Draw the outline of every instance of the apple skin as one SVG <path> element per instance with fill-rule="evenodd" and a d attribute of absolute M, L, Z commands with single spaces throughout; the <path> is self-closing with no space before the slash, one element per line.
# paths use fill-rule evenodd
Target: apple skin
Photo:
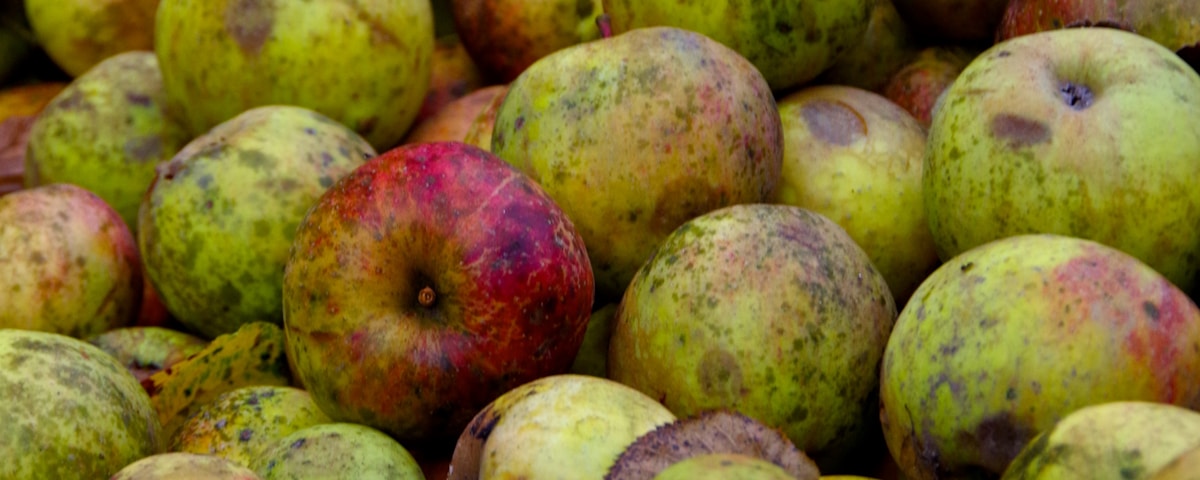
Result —
<path fill-rule="evenodd" d="M 1009 0 L 893 0 L 897 9 L 901 15 L 916 31 L 921 32 L 928 41 L 948 41 L 955 44 L 991 41 Z"/>
<path fill-rule="evenodd" d="M 595 21 L 601 12 L 600 0 L 455 0 L 450 3 L 456 29 L 466 50 L 488 77 L 501 83 L 509 83 L 537 60 L 553 52 L 570 46 L 600 38 L 601 33 Z"/>
<path fill-rule="evenodd" d="M 417 459 L 403 446 L 381 431 L 362 425 L 350 423 L 326 423 L 300 429 L 271 443 L 250 465 L 263 480 L 338 479 L 375 480 L 435 480 L 424 476 Z"/>
<path fill-rule="evenodd" d="M 882 89 L 882 94 L 915 117 L 924 129 L 928 129 L 932 121 L 933 112 L 941 95 L 954 81 L 961 72 L 980 52 L 971 50 L 958 46 L 935 46 L 922 49 L 915 58 L 893 74 Z"/>
<path fill-rule="evenodd" d="M 534 379 L 568 370 L 581 344 L 594 297 L 594 280 L 583 241 L 565 214 L 531 179 L 487 152 L 457 141 L 400 146 L 362 165 L 323 194 L 298 229 L 283 281 L 283 303 L 288 352 L 298 377 L 333 420 L 360 423 L 383 430 L 404 443 L 427 445 L 454 439 L 477 411 L 506 391 Z"/>
<path fill-rule="evenodd" d="M 1077 28 L 1042 32 L 1018 37 L 996 45 L 975 59 L 946 91 L 931 125 L 923 176 L 925 206 L 940 258 L 945 259 L 992 240 L 1021 233 L 1054 233 L 1091 239 L 1129 253 L 1160 272 L 1186 292 L 1195 293 L 1200 267 L 1200 191 L 1193 180 L 1200 177 L 1200 122 L 1185 120 L 1200 118 L 1200 76 L 1174 53 L 1144 37 L 1110 28 Z"/>
<path fill-rule="evenodd" d="M 482 108 L 468 125 L 462 141 L 487 151 L 491 152 L 493 134 L 497 115 L 512 84 L 507 84 L 495 95 L 489 103 Z"/>
<path fill-rule="evenodd" d="M 449 102 L 436 113 L 417 124 L 405 139 L 404 144 L 448 141 L 464 142 L 476 121 L 485 110 L 491 109 L 494 118 L 494 101 L 501 101 L 507 90 L 507 85 L 497 85 L 478 89 L 456 100 Z M 491 130 L 487 129 L 486 136 L 490 143 Z M 486 150 L 485 146 L 476 145 Z"/>
<path fill-rule="evenodd" d="M 1017 36 L 1049 30 L 1076 27 L 1104 26 L 1131 31 L 1155 41 L 1167 48 L 1174 51 L 1200 47 L 1200 2 L 1188 0 L 1011 0 L 1007 6 L 1001 22 L 996 32 L 996 41 L 1003 41 Z"/>
<path fill-rule="evenodd" d="M 156 19 L 154 49 L 159 59 L 170 110 L 179 116 L 194 137 L 252 108 L 269 105 L 293 105 L 317 111 L 354 130 L 380 152 L 399 143 L 413 123 L 429 89 L 434 41 L 433 21 L 430 0 L 331 0 L 291 1 L 233 0 L 161 0 Z"/>
<path fill-rule="evenodd" d="M 785 142 L 783 172 L 776 202 L 801 207 L 823 215 L 836 222 L 860 245 L 886 280 L 896 304 L 902 306 L 920 283 L 940 263 L 924 209 L 922 193 L 922 167 L 926 144 L 926 131 L 909 113 L 880 95 L 858 88 L 843 86 L 815 86 L 798 91 L 779 100 L 778 106 L 783 124 Z"/>
<path fill-rule="evenodd" d="M 80 76 L 102 61 L 117 54 L 130 51 L 146 51 L 153 50 L 155 13 L 160 0 L 24 0 L 27 17 L 39 44 L 60 68 L 72 77 Z"/>
<path fill-rule="evenodd" d="M 917 35 L 900 16 L 891 0 L 876 0 L 865 32 L 858 44 L 840 56 L 835 63 L 815 80 L 820 84 L 850 86 L 877 92 L 883 89 L 893 75 L 911 61 L 920 51 Z"/>
<path fill-rule="evenodd" d="M 447 35 L 436 38 L 431 59 L 431 74 L 429 88 L 413 125 L 418 125 L 437 114 L 442 108 L 474 91 L 484 87 L 487 83 L 457 35 Z"/>
<path fill-rule="evenodd" d="M 53 184 L 19 191 L 0 198 L 0 278 L 0 291 L 5 292 L 3 306 L 0 310 L 0 328 L 18 328 L 51 332 L 82 338 L 134 323 L 140 306 L 143 280 L 135 237 L 114 210 L 94 193 L 70 184 Z"/>
<path fill-rule="evenodd" d="M 159 327 L 145 327 L 136 326 L 111 329 L 87 338 L 88 342 L 100 348 L 114 357 L 126 367 L 139 382 L 143 382 L 154 374 L 172 366 L 203 350 L 209 344 L 206 340 L 180 331 Z"/>
<path fill-rule="evenodd" d="M 845 470 L 862 458 L 864 447 L 878 431 L 878 368 L 897 310 L 885 281 L 863 251 L 841 227 L 822 215 L 786 204 L 734 205 L 698 216 L 674 230 L 640 269 L 621 300 L 609 346 L 608 377 L 632 387 L 661 402 L 681 419 L 708 410 L 730 408 L 781 431 L 825 471 Z"/>
<path fill-rule="evenodd" d="M 779 181 L 783 149 L 779 115 L 769 86 L 752 64 L 736 52 L 703 35 L 673 27 L 651 27 L 563 49 L 542 59 L 513 82 L 497 113 L 491 143 L 491 151 L 536 180 L 569 215 L 586 241 L 601 301 L 616 301 L 655 247 L 677 226 L 696 216 L 728 205 L 770 201 Z"/>
<path fill-rule="evenodd" d="M 165 111 L 166 98 L 157 59 L 151 51 L 131 51 L 105 59 L 72 82 L 43 109 L 31 125 L 25 160 L 25 186 L 53 183 L 70 183 L 79 185 L 97 194 L 116 209 L 130 228 L 136 232 L 138 211 L 144 194 L 155 176 L 155 169 L 159 163 L 169 160 L 193 138 Z"/>
<path fill-rule="evenodd" d="M 131 463 L 112 476 L 109 480 L 261 480 L 254 471 L 229 459 L 213 455 L 184 452 L 164 452 L 147 456 Z"/>
<path fill-rule="evenodd" d="M 1088 405 L 1120 400 L 1153 401 L 1200 409 L 1200 314 L 1195 304 L 1162 275 L 1125 253 L 1089 240 L 1049 234 L 1011 236 L 985 244 L 949 260 L 922 283 L 896 321 L 884 355 L 881 372 L 880 415 L 887 446 L 907 479 L 997 478 L 1027 443 L 1067 414 Z"/>
<path fill-rule="evenodd" d="M 843 55 L 859 44 L 868 27 L 874 0 L 846 0 L 811 2 L 742 1 L 736 0 L 685 2 L 662 0 L 603 0 L 604 12 L 610 16 L 613 33 L 619 35 L 638 28 L 661 26 L 670 26 L 697 32 L 724 44 L 749 60 L 760 72 L 774 91 L 783 91 L 805 84 L 833 65 Z"/>

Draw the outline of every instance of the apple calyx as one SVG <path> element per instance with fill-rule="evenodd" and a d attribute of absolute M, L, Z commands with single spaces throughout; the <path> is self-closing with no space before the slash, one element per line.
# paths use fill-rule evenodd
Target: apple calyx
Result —
<path fill-rule="evenodd" d="M 418 303 L 423 307 L 429 308 L 433 306 L 436 301 L 436 293 L 431 286 L 424 286 L 418 293 Z"/>
<path fill-rule="evenodd" d="M 1095 96 L 1091 89 L 1085 85 L 1072 82 L 1066 82 L 1060 86 L 1059 91 L 1062 96 L 1063 101 L 1071 108 L 1078 111 L 1084 110 L 1091 106 Z"/>

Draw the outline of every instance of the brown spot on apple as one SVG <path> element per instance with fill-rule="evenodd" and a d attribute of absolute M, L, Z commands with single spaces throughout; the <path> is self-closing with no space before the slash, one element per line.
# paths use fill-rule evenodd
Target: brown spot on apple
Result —
<path fill-rule="evenodd" d="M 719 348 L 714 348 L 705 353 L 699 366 L 698 375 L 702 391 L 707 395 L 722 398 L 735 397 L 739 395 L 742 389 L 742 373 L 735 357 L 726 350 Z"/>
<path fill-rule="evenodd" d="M 983 419 L 972 432 L 963 431 L 958 434 L 959 445 L 972 448 L 979 452 L 979 465 L 964 465 L 961 470 L 968 471 L 980 467 L 989 472 L 1002 472 L 1038 432 L 1006 411 Z"/>
<path fill-rule="evenodd" d="M 1004 113 L 994 116 L 991 123 L 991 132 L 993 137 L 999 140 L 1007 142 L 1008 147 L 1014 149 L 1023 148 L 1047 142 L 1050 138 L 1050 130 L 1043 122 L 1013 114 Z"/>
<path fill-rule="evenodd" d="M 849 145 L 867 135 L 867 127 L 862 116 L 851 107 L 840 101 L 816 100 L 806 103 L 801 109 L 801 114 L 809 131 L 817 138 L 827 143 L 844 146 Z"/>
<path fill-rule="evenodd" d="M 273 31 L 275 6 L 273 0 L 233 0 L 226 6 L 224 24 L 226 30 L 244 52 L 249 55 L 256 55 L 260 53 L 263 46 Z"/>

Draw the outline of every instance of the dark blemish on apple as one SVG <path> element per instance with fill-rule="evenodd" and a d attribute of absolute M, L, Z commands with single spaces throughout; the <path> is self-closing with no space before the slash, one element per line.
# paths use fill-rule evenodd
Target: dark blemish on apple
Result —
<path fill-rule="evenodd" d="M 973 268 L 974 264 L 973 262 L 966 262 L 968 263 L 964 264 L 960 267 L 960 271 L 965 273 L 966 272 L 967 272 Z"/>
<path fill-rule="evenodd" d="M 327 152 L 321 152 L 320 156 L 321 158 L 321 163 L 322 167 L 328 167 L 334 160 L 332 156 Z"/>
<path fill-rule="evenodd" d="M 361 134 L 366 135 L 373 131 L 377 125 L 378 117 L 372 116 L 360 122 L 357 131 Z"/>
<path fill-rule="evenodd" d="M 306 135 L 312 136 L 316 134 L 316 130 L 310 127 L 305 127 L 303 130 Z"/>
<path fill-rule="evenodd" d="M 776 31 L 782 34 L 788 34 L 793 31 L 793 27 L 786 22 L 778 21 L 775 26 Z"/>
<path fill-rule="evenodd" d="M 1044 123 L 1016 115 L 1004 113 L 994 116 L 991 123 L 991 134 L 997 139 L 1006 141 L 1009 148 L 1014 149 L 1027 147 L 1047 142 L 1050 138 L 1050 131 Z"/>
<path fill-rule="evenodd" d="M 475 439 L 484 440 L 488 439 L 501 417 L 492 413 L 492 407 L 490 404 L 480 415 L 483 420 L 482 423 L 472 423 L 470 427 L 470 433 Z"/>
<path fill-rule="evenodd" d="M 980 452 L 979 465 L 966 465 L 967 469 L 981 468 L 985 471 L 1001 473 L 1037 433 L 1036 429 L 1029 426 L 1008 412 L 1001 412 L 986 418 L 971 432 L 960 431 L 956 438 L 960 447 Z"/>
<path fill-rule="evenodd" d="M 1090 88 L 1086 86 L 1071 82 L 1067 82 L 1060 86 L 1059 91 L 1062 96 L 1063 101 L 1071 108 L 1078 111 L 1086 109 L 1091 106 L 1094 100 L 1094 95 Z"/>
<path fill-rule="evenodd" d="M 240 431 L 238 437 L 240 442 L 248 442 L 252 438 L 253 432 L 252 430 L 247 428 Z"/>
<path fill-rule="evenodd" d="M 290 446 L 291 449 L 298 449 L 304 446 L 306 442 L 306 439 L 301 438 L 292 443 Z"/>
<path fill-rule="evenodd" d="M 706 352 L 702 358 L 697 372 L 700 385 L 703 392 L 707 395 L 725 398 L 735 397 L 740 395 L 742 388 L 742 373 L 735 357 L 726 350 L 719 348 L 713 348 Z"/>
<path fill-rule="evenodd" d="M 592 0 L 577 0 L 575 7 L 575 12 L 579 19 L 583 19 L 589 17 L 593 12 L 594 7 Z"/>
<path fill-rule="evenodd" d="M 126 100 L 130 103 L 136 105 L 145 107 L 151 105 L 152 99 L 147 95 L 140 94 L 131 92 L 126 94 Z"/>
<path fill-rule="evenodd" d="M 275 8 L 273 0 L 232 0 L 226 7 L 224 19 L 224 26 L 234 40 L 245 53 L 254 56 L 259 54 L 263 46 L 272 33 L 274 22 L 274 12 Z"/>
<path fill-rule="evenodd" d="M 1157 307 L 1153 303 L 1146 301 L 1148 302 L 1144 302 L 1142 306 L 1144 311 L 1151 320 L 1157 322 L 1160 317 L 1160 313 Z"/>
<path fill-rule="evenodd" d="M 213 176 L 209 174 L 205 174 L 197 179 L 197 185 L 203 189 L 207 189 L 213 180 Z"/>
<path fill-rule="evenodd" d="M 1011 52 L 1006 50 L 1001 50 L 1003 51 L 998 52 L 996 56 L 999 58 L 1005 58 L 1011 55 Z"/>
<path fill-rule="evenodd" d="M 46 258 L 43 253 L 39 251 L 40 252 L 35 252 L 30 256 L 30 260 L 34 263 L 40 265 L 46 263 Z"/>
<path fill-rule="evenodd" d="M 127 156 L 135 162 L 140 163 L 159 159 L 162 153 L 162 144 L 161 139 L 157 136 L 145 136 L 147 137 L 134 138 L 127 141 L 124 146 L 124 150 Z"/>
<path fill-rule="evenodd" d="M 523 115 L 517 117 L 517 118 L 514 122 L 514 131 L 518 131 L 523 127 L 525 120 Z"/>
<path fill-rule="evenodd" d="M 815 100 L 805 103 L 801 108 L 801 114 L 809 131 L 817 138 L 826 143 L 843 146 L 849 145 L 867 135 L 867 127 L 861 115 L 851 107 L 839 101 Z"/>

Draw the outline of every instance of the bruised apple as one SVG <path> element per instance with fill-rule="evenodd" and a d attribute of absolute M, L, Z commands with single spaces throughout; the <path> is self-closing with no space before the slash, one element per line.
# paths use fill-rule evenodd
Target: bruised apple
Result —
<path fill-rule="evenodd" d="M 451 442 L 480 409 L 508 390 L 535 379 L 568 370 L 580 346 L 593 303 L 594 279 L 583 241 L 566 215 L 534 181 L 487 152 L 460 142 L 434 142 L 398 147 L 372 160 L 339 181 L 319 199 L 299 227 L 283 279 L 283 303 L 288 352 L 296 373 L 318 404 L 333 420 L 360 423 L 385 431 L 404 444 Z"/>

